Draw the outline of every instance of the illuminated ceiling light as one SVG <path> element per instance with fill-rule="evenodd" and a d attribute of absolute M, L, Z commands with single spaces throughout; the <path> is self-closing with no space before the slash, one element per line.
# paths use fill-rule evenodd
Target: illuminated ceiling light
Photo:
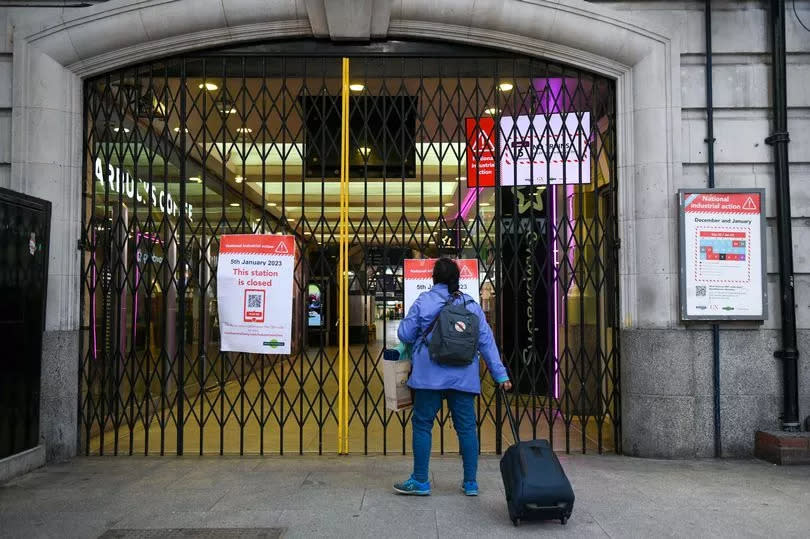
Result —
<path fill-rule="evenodd" d="M 367 147 L 359 147 L 358 149 L 359 153 L 365 157 L 367 157 L 371 152 L 371 148 Z"/>
<path fill-rule="evenodd" d="M 178 133 L 182 130 L 181 129 L 180 127 L 176 127 L 172 130 L 176 133 Z M 187 133 L 189 132 L 188 128 L 184 128 L 184 132 Z"/>
<path fill-rule="evenodd" d="M 202 181 L 200 177 L 190 177 L 189 180 L 190 181 L 194 183 L 201 183 Z"/>
<path fill-rule="evenodd" d="M 450 207 L 454 206 L 454 203 L 452 202 L 448 202 L 444 204 L 446 207 Z"/>
<path fill-rule="evenodd" d="M 239 133 L 244 133 L 242 134 L 252 133 L 252 128 L 246 127 L 241 127 L 237 129 L 238 134 Z"/>
<path fill-rule="evenodd" d="M 313 234 L 312 233 L 308 231 L 306 231 L 302 234 L 309 236 Z"/>
<path fill-rule="evenodd" d="M 234 202 L 229 204 L 231 205 L 229 206 L 234 207 L 238 207 L 241 205 L 238 203 Z"/>
<path fill-rule="evenodd" d="M 484 110 L 486 114 L 494 116 L 501 112 L 499 108 L 494 107 L 490 107 Z"/>
<path fill-rule="evenodd" d="M 121 128 L 122 127 L 116 127 L 112 129 L 116 133 L 122 131 L 125 133 L 129 133 L 130 131 L 130 129 L 125 127 Z"/>
<path fill-rule="evenodd" d="M 489 202 L 481 202 L 479 205 L 482 207 L 487 207 L 491 205 Z"/>
<path fill-rule="evenodd" d="M 235 177 L 235 182 L 238 183 L 242 183 L 244 180 L 243 176 L 240 175 Z"/>
<path fill-rule="evenodd" d="M 455 177 L 456 182 L 457 181 L 465 181 L 466 179 L 466 177 L 465 176 Z"/>
<path fill-rule="evenodd" d="M 358 83 L 354 83 L 349 85 L 349 89 L 354 92 L 362 92 L 365 88 L 364 84 Z"/>
<path fill-rule="evenodd" d="M 210 82 L 203 82 L 198 85 L 199 90 L 200 89 L 204 89 L 208 91 L 214 91 L 218 90 L 218 85 L 215 84 Z"/>
<path fill-rule="evenodd" d="M 229 101 L 223 100 L 216 103 L 217 109 L 223 114 L 234 114 L 238 112 L 234 105 Z"/>
<path fill-rule="evenodd" d="M 506 92 L 511 91 L 514 87 L 512 83 L 508 82 L 501 82 L 498 87 L 502 92 Z"/>
<path fill-rule="evenodd" d="M 270 202 L 266 204 L 268 205 L 266 206 L 271 207 L 275 207 L 278 205 L 274 202 Z"/>

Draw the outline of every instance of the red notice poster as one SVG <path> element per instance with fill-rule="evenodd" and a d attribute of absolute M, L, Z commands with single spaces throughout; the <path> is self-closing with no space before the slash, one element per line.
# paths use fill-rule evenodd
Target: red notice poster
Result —
<path fill-rule="evenodd" d="M 436 259 L 405 259 L 404 264 L 404 309 L 406 314 L 420 293 L 432 289 L 432 274 Z M 459 287 L 460 291 L 472 297 L 476 302 L 480 304 L 479 285 L 479 274 L 478 261 L 474 259 L 459 259 L 455 261 L 460 270 Z"/>
<path fill-rule="evenodd" d="M 495 119 L 490 117 L 478 118 L 480 119 L 470 118 L 465 119 L 467 144 L 466 153 L 466 170 L 467 184 L 468 188 L 481 187 L 495 187 L 495 155 L 496 151 L 495 140 Z"/>
<path fill-rule="evenodd" d="M 221 336 L 221 351 L 229 351 L 268 354 L 290 354 L 294 272 L 295 262 L 295 236 L 284 236 L 247 234 L 221 235 L 217 272 L 217 294 Z"/>

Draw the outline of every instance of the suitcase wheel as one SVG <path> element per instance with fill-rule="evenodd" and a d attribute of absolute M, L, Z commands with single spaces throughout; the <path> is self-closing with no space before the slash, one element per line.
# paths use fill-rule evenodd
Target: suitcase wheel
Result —
<path fill-rule="evenodd" d="M 518 518 L 514 518 L 513 517 L 512 522 L 515 527 L 519 527 L 520 525 L 520 519 Z"/>
<path fill-rule="evenodd" d="M 566 518 L 565 516 L 560 518 L 561 525 L 565 525 L 567 522 L 567 516 Z"/>

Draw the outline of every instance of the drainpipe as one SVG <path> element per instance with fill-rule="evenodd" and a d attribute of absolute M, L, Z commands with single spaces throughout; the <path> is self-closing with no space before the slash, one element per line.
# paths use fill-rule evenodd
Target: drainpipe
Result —
<path fill-rule="evenodd" d="M 705 141 L 707 145 L 708 180 L 708 188 L 715 189 L 715 174 L 713 108 L 712 61 L 712 37 L 711 0 L 706 0 L 704 13 L 705 25 L 705 59 L 706 63 L 705 74 L 707 121 L 707 137 Z M 713 380 L 714 416 L 714 457 L 719 459 L 722 455 L 721 423 L 720 408 L 720 331 L 718 322 L 712 324 Z"/>
<path fill-rule="evenodd" d="M 784 0 L 770 0 L 770 13 L 772 64 L 773 112 L 774 120 L 772 134 L 764 141 L 773 147 L 777 212 L 777 238 L 779 265 L 781 318 L 782 326 L 782 348 L 773 355 L 783 361 L 783 412 L 781 418 L 781 427 L 783 431 L 798 431 L 800 427 L 798 404 L 798 356 L 795 311 L 790 196 L 788 148 L 789 136 L 787 129 L 785 9 Z"/>

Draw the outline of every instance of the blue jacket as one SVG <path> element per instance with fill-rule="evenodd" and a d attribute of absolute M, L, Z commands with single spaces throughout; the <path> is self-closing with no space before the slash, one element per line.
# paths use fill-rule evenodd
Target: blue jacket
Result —
<path fill-rule="evenodd" d="M 401 342 L 414 345 L 412 354 L 413 368 L 408 384 L 413 389 L 432 389 L 436 390 L 451 389 L 473 393 L 481 393 L 479 364 L 476 360 L 469 366 L 460 367 L 440 365 L 431 360 L 426 343 L 422 339 L 422 335 L 430 325 L 450 295 L 445 284 L 435 284 L 430 291 L 424 292 L 417 298 L 400 324 L 398 330 L 398 337 Z M 499 354 L 492 331 L 479 304 L 471 301 L 467 305 L 468 310 L 476 314 L 480 321 L 478 348 L 485 361 L 494 380 L 499 384 L 508 380 L 508 375 Z M 464 300 L 473 300 L 465 294 Z"/>

